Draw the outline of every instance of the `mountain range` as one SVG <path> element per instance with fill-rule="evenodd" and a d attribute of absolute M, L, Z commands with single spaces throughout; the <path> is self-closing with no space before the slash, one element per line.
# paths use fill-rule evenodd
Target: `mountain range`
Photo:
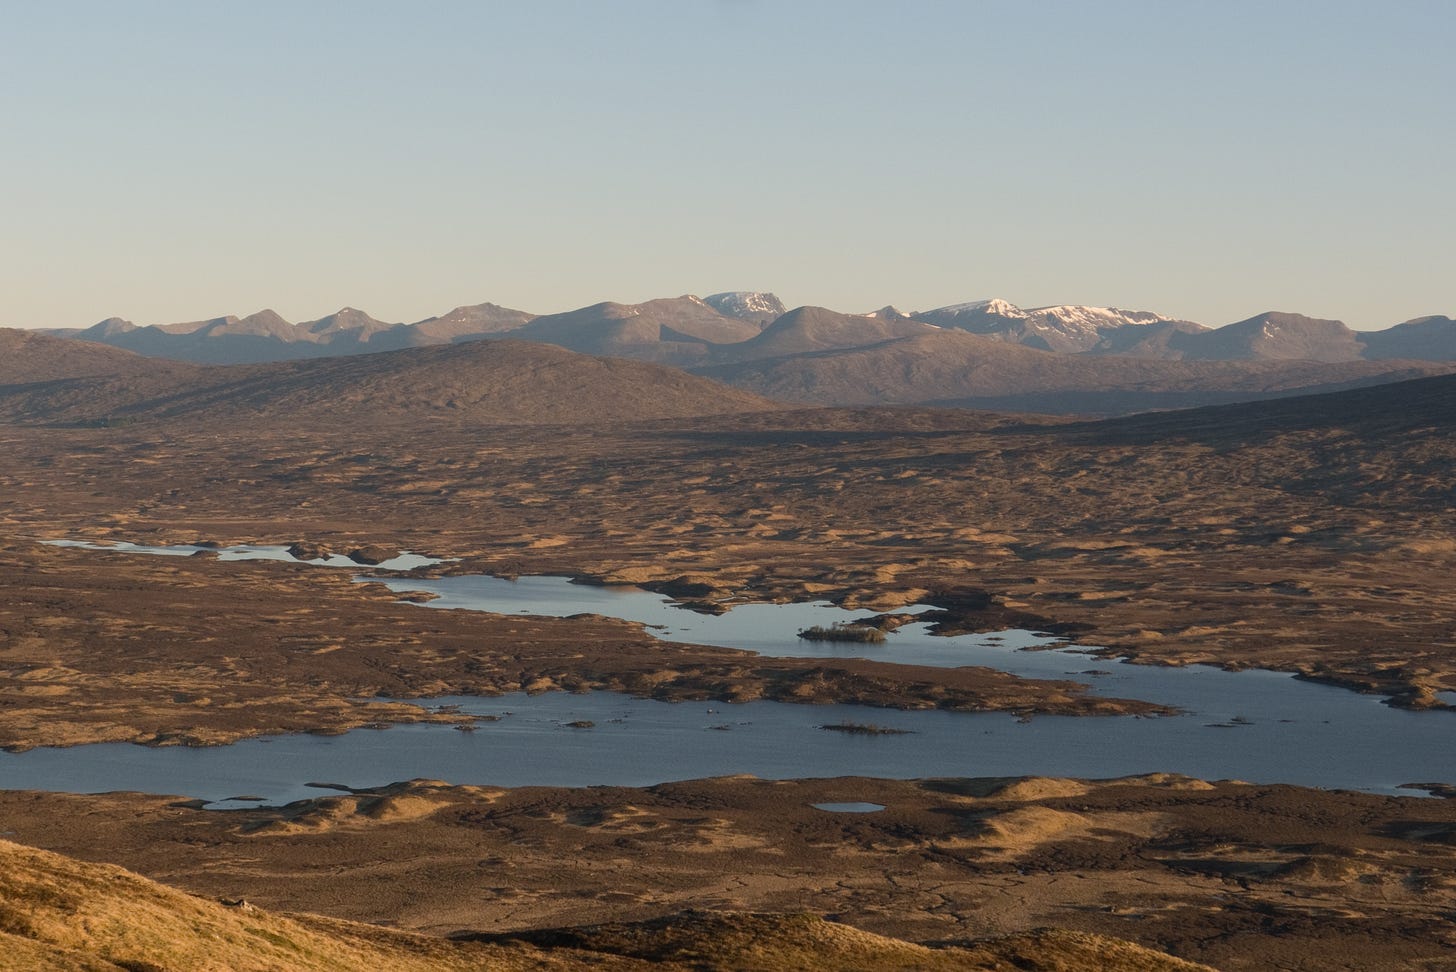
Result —
<path fill-rule="evenodd" d="M 1068 354 L 1107 355 L 1174 360 L 1456 360 L 1456 321 L 1442 315 L 1418 318 L 1379 331 L 1357 332 L 1339 321 L 1271 311 L 1218 328 L 1149 312 L 1075 304 L 1026 309 L 996 298 L 907 313 L 889 306 L 868 314 L 851 314 L 819 308 L 788 309 L 773 293 L 737 291 L 710 295 L 655 299 L 638 304 L 603 302 L 563 313 L 541 316 L 488 303 L 466 306 L 412 324 L 383 322 L 348 306 L 320 320 L 292 324 L 269 309 L 242 318 L 227 316 L 201 321 L 141 327 L 116 317 L 86 328 L 45 332 L 120 347 L 150 356 L 209 363 L 245 363 L 362 353 L 502 337 L 556 344 L 577 351 L 686 365 L 712 365 L 792 353 L 861 347 L 934 329 L 963 331 L 1011 344 Z M 797 349 L 783 333 L 804 325 L 787 315 L 806 316 L 815 317 L 814 336 Z"/>
<path fill-rule="evenodd" d="M 370 387 L 387 414 L 409 402 L 429 413 L 485 421 L 563 421 L 588 399 L 606 416 L 664 417 L 764 407 L 765 400 L 816 405 L 919 404 L 1049 413 L 1118 414 L 1329 391 L 1456 371 L 1456 320 L 1428 316 L 1373 332 L 1355 332 L 1341 322 L 1272 311 L 1218 329 L 1145 311 L 1075 305 L 1023 309 L 1003 300 L 985 300 L 908 313 L 889 306 L 863 315 L 815 307 L 787 309 L 773 294 L 747 291 L 651 300 L 638 304 L 604 303 L 541 317 L 489 303 L 462 307 L 412 324 L 389 324 L 351 307 L 315 321 L 293 324 L 271 311 L 144 328 L 113 317 L 85 330 L 55 333 L 12 331 L 13 358 L 0 366 L 4 411 L 11 415 L 78 421 L 106 417 L 177 414 L 218 397 L 220 386 L 262 408 L 265 388 L 307 413 L 318 407 L 305 385 L 349 403 Z M 552 401 L 506 378 L 507 361 L 541 375 L 571 374 Z M 547 345 L 595 357 L 668 368 L 625 370 L 548 351 Z M 156 359 L 154 369 L 131 356 L 112 360 L 102 352 L 119 349 Z M 232 364 L 240 370 L 186 372 L 186 364 Z M 59 341 L 44 354 L 21 354 L 22 348 L 42 339 Z M 585 383 L 607 381 L 600 395 L 582 395 Z M 390 388 L 407 374 L 415 385 L 406 394 Z M 352 364 L 347 359 L 379 357 L 378 351 L 405 356 Z M 526 397 L 512 404 L 499 392 L 508 386 Z M 16 372 L 21 360 L 33 360 L 34 372 Z M 663 397 L 654 405 L 649 386 L 655 383 Z M 63 380 L 106 376 L 106 382 Z M 491 394 L 472 384 L 491 381 Z"/>

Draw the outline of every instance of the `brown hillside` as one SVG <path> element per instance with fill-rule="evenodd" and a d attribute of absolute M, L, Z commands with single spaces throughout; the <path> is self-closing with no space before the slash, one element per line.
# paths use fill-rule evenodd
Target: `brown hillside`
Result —
<path fill-rule="evenodd" d="M 503 936 L 494 941 L 434 938 L 336 919 L 269 913 L 241 899 L 208 900 L 171 889 L 114 866 L 82 862 L 0 840 L 0 969 L 81 972 L 138 972 L 168 969 L 287 972 L 372 969 L 429 972 L 457 970 L 646 970 L 727 969 L 876 970 L 1113 969 L 1192 970 L 1204 968 L 1127 942 L 1087 934 L 1043 932 L 991 941 L 980 947 L 934 950 L 810 917 L 693 912 L 644 923 L 537 932 L 514 939 Z"/>
<path fill-rule="evenodd" d="M 700 361 L 711 345 L 740 343 L 759 334 L 756 324 L 725 315 L 694 296 L 652 300 L 635 306 L 606 302 L 564 313 L 538 317 L 509 335 L 515 339 L 552 344 L 588 354 L 603 354 L 670 363 L 686 363 Z"/>
<path fill-rule="evenodd" d="M 962 332 L 946 330 L 859 348 L 696 369 L 698 373 L 781 400 L 830 405 L 909 403 L 1056 413 L 1117 413 L 1158 408 L 1176 408 L 1277 396 L 1302 391 L 1332 391 L 1351 386 L 1449 372 L 1453 365 L 1423 362 L 1173 361 L 1115 356 L 1070 355 L 1041 351 Z"/>
<path fill-rule="evenodd" d="M 1341 321 L 1312 318 L 1295 313 L 1267 312 L 1251 318 L 1213 330 L 1183 336 L 1175 342 L 1187 359 L 1250 360 L 1315 360 L 1332 362 L 1356 360 L 1362 357 L 1363 347 L 1356 334 Z"/>
<path fill-rule="evenodd" d="M 21 329 L 0 328 L 0 393 L 17 387 L 76 378 L 118 375 L 145 375 L 164 370 L 172 375 L 196 370 L 184 365 L 149 360 L 131 352 L 95 343 L 51 336 Z"/>
<path fill-rule="evenodd" d="M 820 307 L 805 306 L 795 309 L 780 317 L 756 336 L 721 352 L 730 361 L 748 361 L 828 350 L 863 347 L 895 339 L 935 333 L 935 327 L 919 321 L 896 317 L 873 315 L 846 315 Z"/>
<path fill-rule="evenodd" d="M 412 422 L 488 424 L 544 424 L 672 418 L 762 410 L 776 407 L 764 398 L 670 368 L 621 359 L 594 358 L 553 347 L 515 342 L 476 342 L 384 353 L 254 365 L 201 368 L 126 356 L 137 364 L 133 372 L 91 381 L 79 380 L 0 392 L 0 415 L 13 421 L 88 424 L 177 419 L 205 422 L 351 426 Z M 80 343 L 52 339 L 68 349 Z"/>

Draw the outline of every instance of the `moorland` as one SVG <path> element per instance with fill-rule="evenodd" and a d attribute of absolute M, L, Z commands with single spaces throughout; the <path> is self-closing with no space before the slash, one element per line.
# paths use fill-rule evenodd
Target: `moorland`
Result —
<path fill-rule="evenodd" d="M 208 746 L 253 735 L 444 718 L 392 698 L 602 688 L 668 699 L 825 701 L 1116 718 L 1158 712 L 1157 700 L 1115 699 L 984 669 L 765 658 L 662 640 L 611 618 L 462 618 L 459 612 L 404 613 L 390 590 L 294 564 L 140 559 L 44 545 L 43 540 L 308 544 L 319 550 L 410 550 L 453 559 L 430 572 L 566 575 L 597 584 L 635 584 L 703 604 L 820 599 L 890 613 L 912 603 L 934 604 L 942 631 L 1037 628 L 1147 664 L 1277 668 L 1419 709 L 1442 709 L 1456 685 L 1456 590 L 1452 585 L 1456 376 L 1436 375 L 1319 395 L 1100 419 L 915 406 L 803 407 L 658 365 L 509 341 L 448 345 L 350 357 L 218 367 L 150 359 L 81 341 L 0 331 L 0 496 L 0 743 L 10 748 L 109 741 Z M 125 867 L 208 898 L 318 915 L 272 935 L 329 933 L 353 948 L 451 950 L 449 962 L 698 960 L 773 968 L 742 941 L 779 941 L 827 967 L 917 967 L 1055 967 L 1115 967 L 1106 935 L 1222 968 L 1397 968 L 1450 958 L 1449 801 L 1152 777 L 1123 781 L 693 781 L 637 790 L 508 790 L 417 782 L 276 808 L 216 813 L 176 796 L 2 793 L 6 830 L 20 843 Z M 41 905 L 14 891 L 3 930 L 39 950 L 102 947 L 60 934 Z M 885 814 L 827 817 L 809 804 L 848 795 L 887 805 Z M 31 855 L 48 882 L 97 880 L 84 866 Z M 392 940 L 381 923 L 435 936 Z M 834 915 L 834 926 L 764 915 Z M 238 911 L 208 904 L 208 921 L 230 922 Z"/>

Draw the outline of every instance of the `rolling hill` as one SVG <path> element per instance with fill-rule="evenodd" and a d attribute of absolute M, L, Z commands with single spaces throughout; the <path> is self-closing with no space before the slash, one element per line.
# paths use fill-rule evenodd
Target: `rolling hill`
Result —
<path fill-rule="evenodd" d="M 930 404 L 1018 411 L 1109 414 L 1257 399 L 1417 377 L 1453 370 L 1451 365 L 1397 361 L 1328 363 L 1304 361 L 1173 361 L 1129 357 L 1072 355 L 1036 350 L 961 331 L 943 330 L 862 347 L 706 367 L 695 372 L 775 399 L 825 405 Z"/>
<path fill-rule="evenodd" d="M 0 386 L 0 419 L 30 423 L 103 424 L 170 419 L 231 423 L 372 425 L 405 423 L 544 424 L 654 419 L 763 410 L 778 407 L 764 398 L 673 369 L 624 359 L 590 357 L 554 347 L 510 341 L 469 343 L 292 362 L 208 367 L 154 360 L 57 338 L 0 332 L 13 343 L 23 344 L 38 373 L 49 359 L 55 380 Z"/>
<path fill-rule="evenodd" d="M 936 327 L 919 321 L 876 315 L 845 315 L 820 307 L 805 306 L 785 313 L 753 337 L 736 344 L 715 350 L 718 360 L 746 361 L 797 355 L 809 352 L 861 347 L 893 339 L 935 333 Z"/>
<path fill-rule="evenodd" d="M 1268 312 L 1215 330 L 1180 336 L 1172 344 L 1185 360 L 1301 360 L 1335 362 L 1361 360 L 1364 349 L 1358 334 L 1339 321 L 1312 318 L 1297 314 L 1277 312 Z"/>
<path fill-rule="evenodd" d="M 0 327 L 0 392 L 71 379 L 118 375 L 143 375 L 159 373 L 190 374 L 194 369 L 187 365 L 159 362 L 128 351 L 93 343 L 69 340 L 27 330 Z"/>
<path fill-rule="evenodd" d="M 936 949 L 874 934 L 812 916 L 689 911 L 648 921 L 491 935 L 469 934 L 440 938 L 314 915 L 272 913 L 241 899 L 210 900 L 171 888 L 112 865 L 90 863 L 0 840 L 0 968 L 81 972 L 140 972 L 169 969 L 225 969 L 236 972 L 342 972 L 363 969 L 436 972 L 495 969 L 624 972 L 631 970 L 771 969 L 832 970 L 992 970 L 1009 968 L 1068 972 L 1208 969 L 1151 949 L 1099 935 L 1047 930 Z"/>
<path fill-rule="evenodd" d="M 1374 360 L 1397 358 L 1443 361 L 1456 360 L 1456 320 L 1446 316 L 1429 316 L 1411 320 L 1382 331 L 1360 334 L 1359 338 L 1365 347 L 1365 357 Z"/>
<path fill-rule="evenodd" d="M 363 311 L 348 306 L 317 320 L 293 324 L 269 308 L 244 317 L 229 315 L 206 320 L 140 327 L 120 318 L 110 318 L 83 330 L 50 332 L 54 335 L 118 347 L 148 356 L 210 364 L 258 363 L 377 352 L 483 338 L 519 328 L 534 318 L 532 314 L 487 303 L 456 308 L 446 314 L 410 324 L 381 322 Z"/>
<path fill-rule="evenodd" d="M 714 345 L 734 345 L 758 336 L 760 328 L 753 322 L 726 315 L 697 297 L 685 296 L 654 300 L 639 304 L 601 303 L 562 314 L 541 316 L 508 334 L 513 338 L 556 345 L 584 353 L 608 355 L 673 364 L 701 363 Z"/>

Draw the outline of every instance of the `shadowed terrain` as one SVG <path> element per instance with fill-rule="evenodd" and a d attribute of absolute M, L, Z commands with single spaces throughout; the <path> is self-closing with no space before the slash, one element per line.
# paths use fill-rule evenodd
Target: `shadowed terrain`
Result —
<path fill-rule="evenodd" d="M 773 402 L 677 370 L 629 360 L 588 357 L 548 346 L 508 342 L 476 343 L 283 363 L 207 367 L 155 361 L 83 343 L 51 338 L 12 339 L 13 332 L 0 332 L 0 353 L 8 342 L 17 346 L 16 372 L 51 369 L 55 379 L 0 386 L 0 418 L 48 424 L 120 424 L 164 420 L 228 426 L 262 422 L 272 426 L 306 424 L 344 428 L 357 425 L 461 423 L 544 424 L 578 421 L 583 417 L 663 418 L 775 408 Z"/>
<path fill-rule="evenodd" d="M 1052 413 L 1117 414 L 1156 408 L 1179 408 L 1311 393 L 1450 372 L 1449 363 L 1385 360 L 1165 360 L 1137 357 L 1066 354 L 1032 348 L 958 330 L 945 330 L 824 350 L 794 347 L 796 353 L 696 368 L 697 373 L 780 400 L 827 405 L 930 404 L 970 408 Z M 782 321 L 743 346 L 745 350 L 768 338 Z"/>

